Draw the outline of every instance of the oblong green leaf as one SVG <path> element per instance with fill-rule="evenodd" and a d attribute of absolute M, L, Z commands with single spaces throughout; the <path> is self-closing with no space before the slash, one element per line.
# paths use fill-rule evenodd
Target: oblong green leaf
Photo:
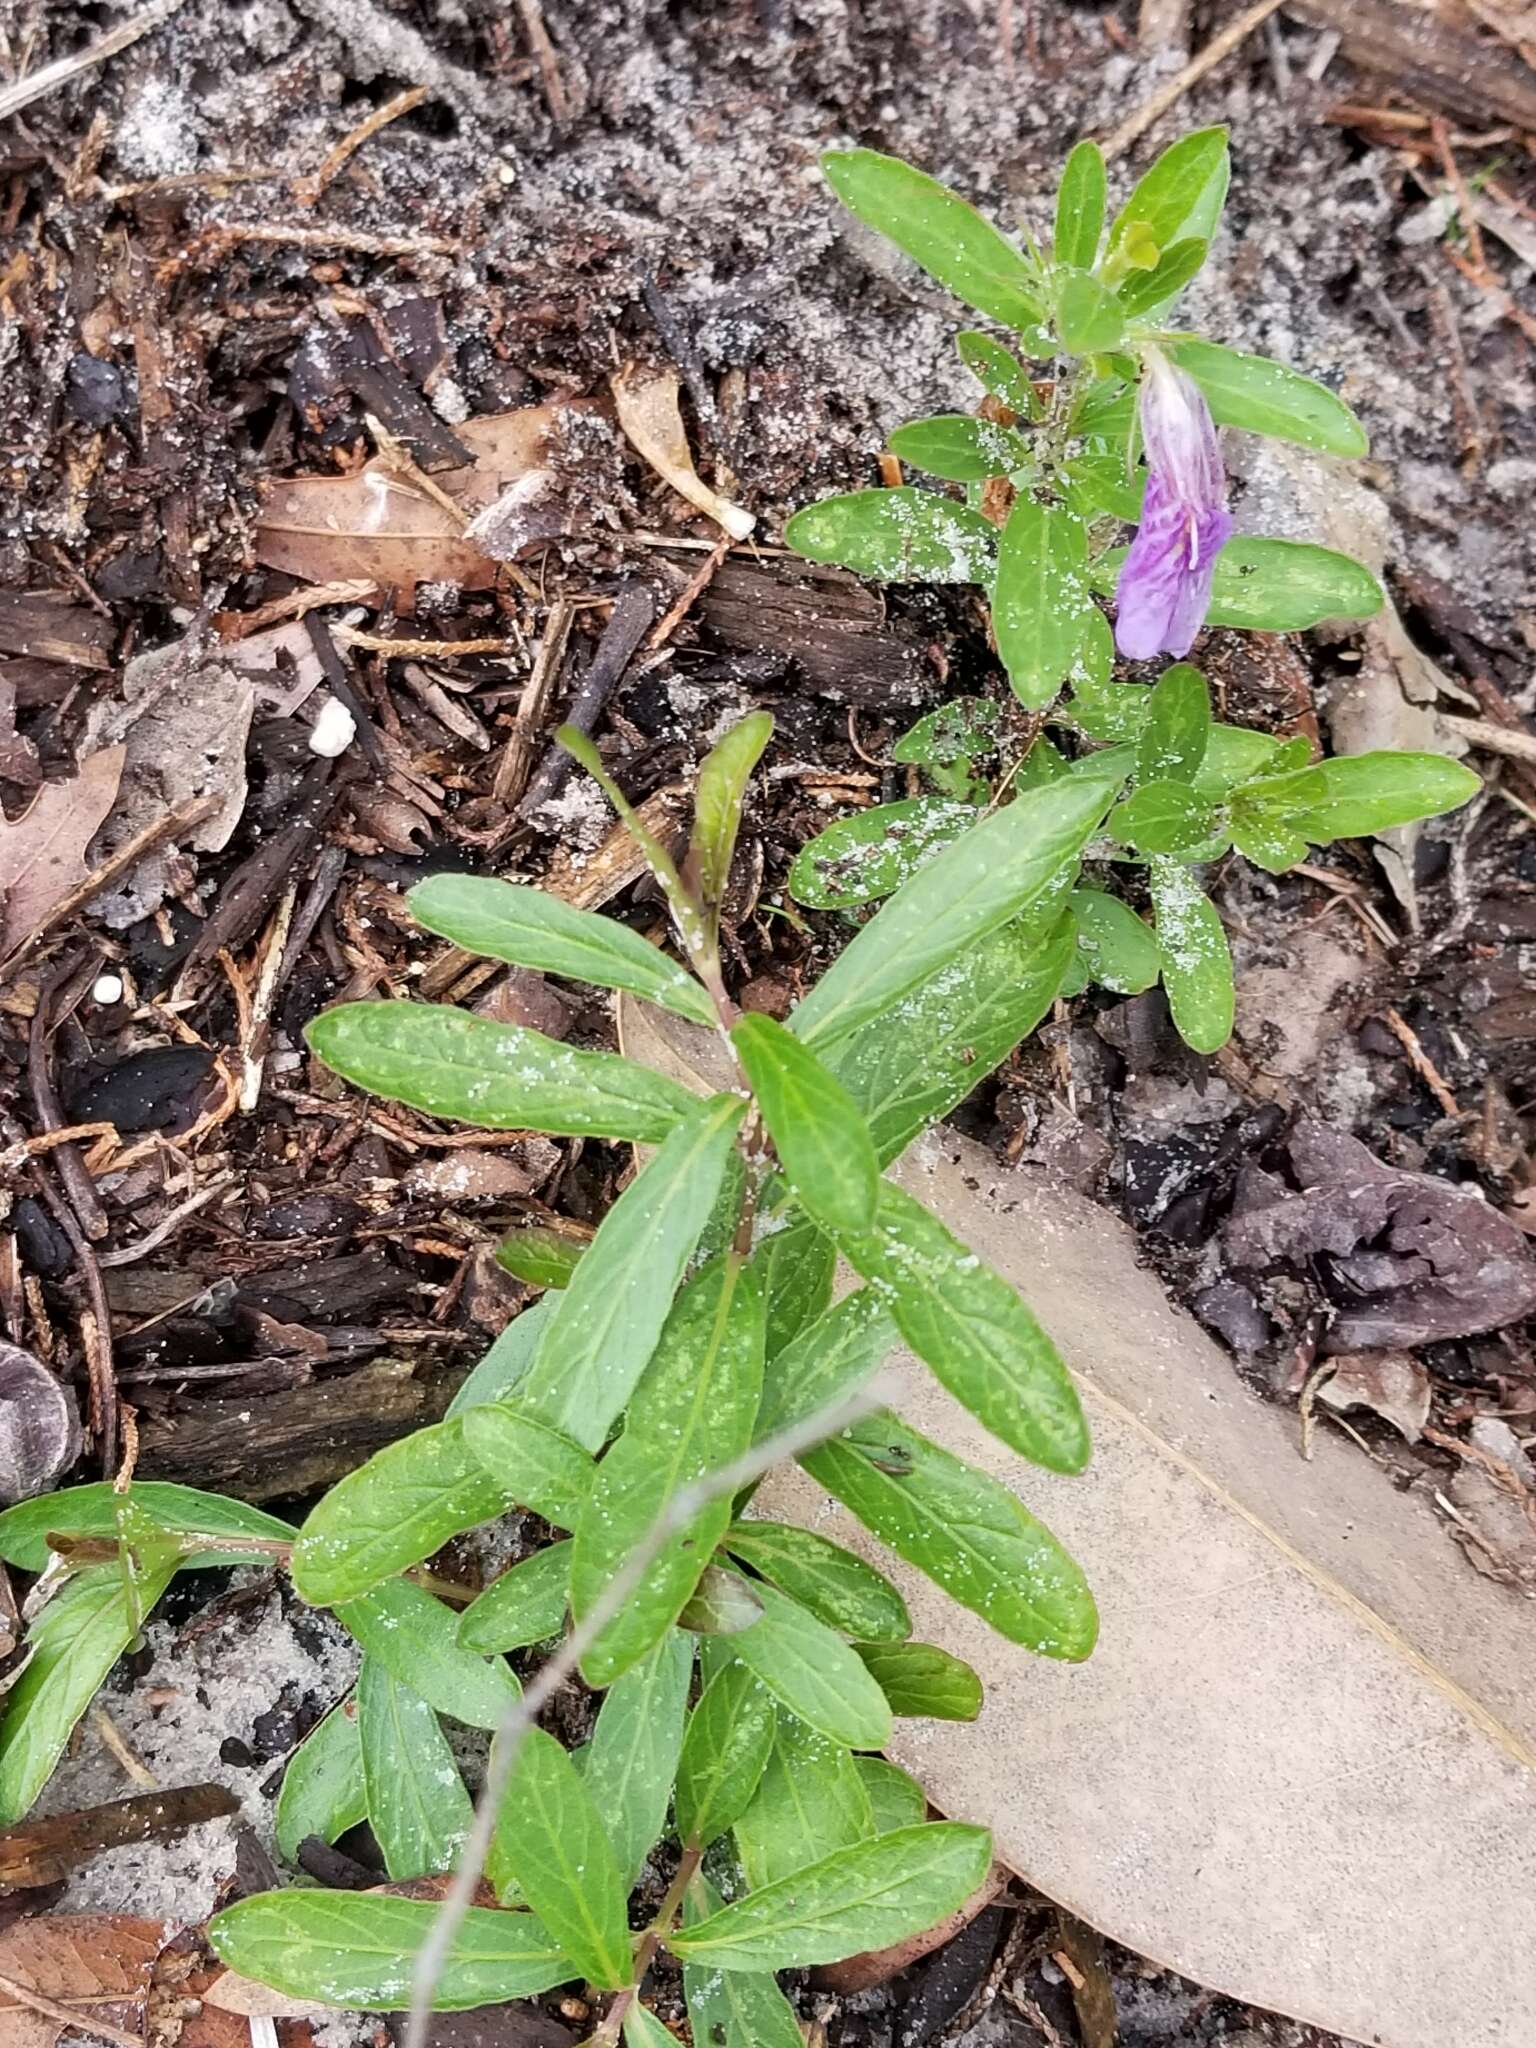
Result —
<path fill-rule="evenodd" d="M 1099 890 L 1080 887 L 1071 894 L 1071 910 L 1077 926 L 1079 954 L 1090 979 L 1113 992 L 1130 995 L 1143 992 L 1157 981 L 1161 970 L 1161 958 L 1156 937 L 1143 920 L 1122 900 Z"/>
<path fill-rule="evenodd" d="M 291 1570 L 296 1591 L 314 1606 L 329 1606 L 366 1592 L 370 1587 L 430 1557 L 453 1536 L 500 1515 L 513 1499 L 490 1475 L 465 1444 L 463 1418 L 454 1418 L 419 1430 L 379 1451 L 332 1487 L 307 1517 L 292 1552 Z"/>
<path fill-rule="evenodd" d="M 708 915 L 716 915 L 727 887 L 746 786 L 773 732 L 773 718 L 765 711 L 757 711 L 736 722 L 712 747 L 700 767 L 694 798 L 694 824 L 689 857 L 698 890 Z M 707 1015 L 700 1021 L 714 1023 L 713 1010 L 706 998 Z"/>
<path fill-rule="evenodd" d="M 910 1774 L 881 1757 L 861 1755 L 853 1759 L 870 1800 L 876 1834 L 882 1834 L 923 1823 L 927 1814 L 927 1799 L 922 1787 Z"/>
<path fill-rule="evenodd" d="M 568 1285 L 575 1267 L 585 1250 L 587 1241 L 566 1231 L 543 1225 L 525 1225 L 512 1233 L 497 1247 L 497 1263 L 528 1286 L 561 1289 Z"/>
<path fill-rule="evenodd" d="M 1146 854 L 1169 854 L 1198 846 L 1211 836 L 1215 823 L 1211 809 L 1185 782 L 1163 780 L 1147 782 L 1114 808 L 1110 816 L 1108 830 L 1116 838 Z"/>
<path fill-rule="evenodd" d="M 1028 793 L 977 823 L 961 840 L 941 851 L 862 929 L 791 1015 L 791 1027 L 831 1065 L 859 1100 L 855 1084 L 832 1056 L 832 1048 L 873 1019 L 884 1017 L 901 998 L 1023 912 L 1076 865 L 1082 849 L 1107 807 L 1110 790 L 1087 777 L 1071 778 Z"/>
<path fill-rule="evenodd" d="M 922 867 L 934 853 L 961 836 L 976 821 L 975 807 L 947 796 L 918 796 L 858 811 L 836 821 L 801 848 L 790 869 L 788 885 L 791 896 L 806 908 L 846 909 L 890 895 Z"/>
<path fill-rule="evenodd" d="M 558 1527 L 573 1528 L 590 1492 L 595 1470 L 592 1458 L 569 1437 L 528 1413 L 519 1394 L 506 1400 L 480 1404 L 461 1418 L 465 1445 L 470 1454 L 493 1479 L 507 1501 L 530 1508 Z"/>
<path fill-rule="evenodd" d="M 900 582 L 988 583 L 996 561 L 997 531 L 979 512 L 934 492 L 907 485 L 831 496 L 798 510 L 785 524 L 784 543 L 810 560 L 840 565 L 860 575 Z"/>
<path fill-rule="evenodd" d="M 1016 695 L 1031 710 L 1048 705 L 1073 670 L 1095 609 L 1087 574 L 1087 532 L 1080 518 L 1063 506 L 1045 506 L 1024 492 L 1016 498 L 1001 540 L 992 599 L 993 628 L 998 650 Z"/>
<path fill-rule="evenodd" d="M 765 1359 L 771 1360 L 824 1312 L 832 1298 L 837 1251 L 831 1240 L 805 1217 L 796 1216 L 762 1237 L 752 1257 L 762 1276 L 766 1303 Z"/>
<path fill-rule="evenodd" d="M 759 1620 L 730 1637 L 730 1649 L 789 1711 L 826 1736 L 849 1747 L 879 1749 L 889 1739 L 890 1717 L 884 1696 L 849 1645 L 808 1612 L 770 1586 L 756 1581 L 751 1589 L 765 1610 Z"/>
<path fill-rule="evenodd" d="M 576 1526 L 571 1579 L 572 1608 L 578 1619 L 587 1613 L 678 1491 L 744 1452 L 750 1443 L 761 1391 L 764 1342 L 764 1310 L 760 1274 L 728 1255 L 705 1268 L 685 1287 L 671 1313 L 627 1413 L 624 1431 L 599 1466 L 593 1488 Z M 587 1682 L 605 1686 L 647 1652 L 677 1619 L 730 1520 L 729 1500 L 712 1501 L 654 1557 L 615 1615 L 581 1659 Z"/>
<path fill-rule="evenodd" d="M 210 1946 L 230 1969 L 293 1997 L 353 2009 L 400 2012 L 409 2008 L 415 1959 L 442 1908 L 437 1901 L 312 1890 L 286 1890 L 245 1898 L 215 1915 L 207 1929 Z M 533 1996 L 581 1974 L 532 1915 L 472 1907 L 460 1922 L 437 1981 L 434 2010 L 457 2011 Z"/>
<path fill-rule="evenodd" d="M 864 1288 L 852 1292 L 808 1326 L 765 1367 L 763 1392 L 753 1438 L 759 1441 L 850 1395 L 872 1375 L 896 1341 L 896 1329 L 876 1292 Z"/>
<path fill-rule="evenodd" d="M 108 1482 L 93 1482 L 23 1501 L 0 1512 L 0 1559 L 27 1572 L 41 1573 L 51 1557 L 45 1537 L 50 1531 L 85 1537 L 115 1537 L 118 1529 L 117 1514 L 124 1497 Z M 269 1542 L 290 1542 L 296 1533 L 292 1525 L 246 1503 L 169 1482 L 134 1480 L 128 1494 L 164 1529 L 190 1535 L 201 1533 L 231 1540 L 247 1535 Z M 256 1550 L 246 1554 L 227 1550 L 189 1554 L 180 1559 L 179 1569 L 226 1567 L 236 1563 L 270 1563 L 270 1553 Z"/>
<path fill-rule="evenodd" d="M 1232 426 L 1347 458 L 1363 458 L 1369 451 L 1368 435 L 1355 414 L 1325 386 L 1267 358 L 1245 354 L 1192 336 L 1166 345 L 1166 354 L 1200 386 L 1216 424 Z"/>
<path fill-rule="evenodd" d="M 967 331 L 956 336 L 956 347 L 962 361 L 990 394 L 1012 410 L 1021 419 L 1033 420 L 1041 417 L 1042 407 L 1025 368 L 1011 351 L 983 332 Z"/>
<path fill-rule="evenodd" d="M 1228 156 L 1227 131 L 1223 126 L 1190 132 L 1164 150 L 1135 187 L 1110 228 L 1110 249 L 1115 250 L 1126 240 L 1133 227 L 1141 227 L 1160 252 L 1185 235 L 1211 239 L 1225 191 Z"/>
<path fill-rule="evenodd" d="M 749 1804 L 773 1746 L 778 1711 L 773 1697 L 746 1665 L 733 1659 L 710 1678 L 689 1718 L 678 1765 L 675 1796 L 677 1828 L 684 1843 L 706 1846 L 730 1828 Z"/>
<path fill-rule="evenodd" d="M 1116 350 L 1125 336 L 1125 313 L 1119 298 L 1098 279 L 1082 271 L 1069 271 L 1059 280 L 1056 293 L 1056 330 L 1064 350 L 1071 355 L 1082 356 Z"/>
<path fill-rule="evenodd" d="M 983 1883 L 991 1863 L 991 1835 L 985 1829 L 945 1821 L 896 1831 L 839 1851 L 790 1877 L 736 1901 L 694 1928 L 669 1936 L 667 1946 L 684 1959 L 724 1970 L 756 1970 L 807 1967 L 890 1945 L 929 1928 L 966 1900 Z"/>
<path fill-rule="evenodd" d="M 463 1648 L 479 1654 L 496 1654 L 541 1642 L 562 1630 L 568 1602 L 571 1540 L 551 1544 L 497 1577 L 460 1615 L 457 1640 Z"/>
<path fill-rule="evenodd" d="M 369 1656 L 364 1657 L 357 1688 L 358 1731 L 369 1821 L 392 1881 L 438 1874 L 452 1868 L 472 1824 L 472 1804 L 434 1710 Z"/>
<path fill-rule="evenodd" d="M 1209 690 L 1203 674 L 1188 663 L 1177 663 L 1165 671 L 1149 692 L 1137 742 L 1135 773 L 1139 784 L 1164 779 L 1182 783 L 1194 783 L 1204 759 L 1212 723 Z"/>
<path fill-rule="evenodd" d="M 457 1616 L 442 1602 L 409 1580 L 395 1578 L 332 1610 L 369 1656 L 436 1710 L 468 1725 L 494 1731 L 520 1694 L 519 1682 L 501 1659 L 485 1660 L 462 1647 L 457 1640 Z"/>
<path fill-rule="evenodd" d="M 447 1410 L 447 1419 L 457 1416 L 469 1409 L 505 1398 L 526 1374 L 553 1314 L 555 1301 L 547 1299 L 532 1303 L 508 1322 L 456 1393 Z"/>
<path fill-rule="evenodd" d="M 1474 772 L 1461 763 L 1441 754 L 1389 750 L 1328 759 L 1315 765 L 1324 791 L 1318 799 L 1285 814 L 1287 823 L 1305 839 L 1318 842 L 1365 836 L 1460 807 L 1482 786 Z"/>
<path fill-rule="evenodd" d="M 731 1039 L 786 1177 L 810 1216 L 831 1232 L 865 1229 L 873 1224 L 880 1172 L 865 1119 L 845 1088 L 804 1043 L 769 1016 L 757 1013 L 743 1016 L 732 1029 Z"/>
<path fill-rule="evenodd" d="M 703 1024 L 712 1024 L 715 1011 L 706 993 L 690 973 L 647 940 L 611 918 L 581 909 L 540 888 L 486 877 L 441 872 L 414 886 L 406 900 L 418 923 L 472 953 L 592 985 L 623 990 Z"/>
<path fill-rule="evenodd" d="M 1175 1024 L 1187 1044 L 1200 1053 L 1214 1053 L 1226 1043 L 1233 1027 L 1235 1000 L 1230 951 L 1220 916 L 1203 891 L 1191 868 L 1173 859 L 1156 858 L 1148 862 L 1147 874 L 1154 907 L 1164 986 Z"/>
<path fill-rule="evenodd" d="M 921 1203 L 892 1184 L 882 1182 L 875 1230 L 842 1238 L 845 1254 L 882 1297 L 906 1342 L 953 1395 L 1010 1448 L 1053 1471 L 1078 1472 L 1087 1464 L 1090 1448 L 1087 1426 L 1077 1392 L 1054 1344 L 1015 1290 L 956 1237 Z"/>
<path fill-rule="evenodd" d="M 675 1083 L 614 1053 L 578 1050 L 535 1032 L 443 1005 L 396 1001 L 367 1001 L 339 1005 L 314 1019 L 304 1034 L 312 1050 L 329 1067 L 369 1093 L 404 1102 L 427 1113 L 492 1129 L 522 1129 L 652 1143 L 664 1139 L 696 1100 Z"/>
<path fill-rule="evenodd" d="M 924 1643 L 858 1643 L 855 1647 L 886 1695 L 893 1714 L 904 1717 L 941 1719 L 967 1722 L 977 1719 L 983 1702 L 983 1682 L 971 1666 L 937 1646 Z"/>
<path fill-rule="evenodd" d="M 592 1451 L 597 1451 L 625 1406 L 654 1350 L 687 1263 L 715 1206 L 746 1106 L 738 1097 L 722 1095 L 703 1103 L 689 1096 L 689 1112 L 607 1213 L 560 1300 L 534 1360 L 519 1386 L 519 1400 L 528 1412 Z"/>
<path fill-rule="evenodd" d="M 670 1629 L 644 1658 L 619 1677 L 605 1694 L 585 1756 L 581 1779 L 603 1816 L 625 1886 L 633 1886 L 649 1853 L 663 1832 L 683 1741 L 694 1652 L 692 1640 Z"/>
<path fill-rule="evenodd" d="M 853 1512 L 881 1541 L 1008 1638 L 1041 1654 L 1078 1662 L 1091 1652 L 1098 1631 L 1094 1603 L 1080 1568 L 1007 1487 L 954 1457 L 885 1411 L 800 1458 L 807 1472 Z"/>
<path fill-rule="evenodd" d="M 1228 542 L 1217 559 L 1211 602 L 1206 615 L 1208 624 L 1266 631 L 1299 631 L 1331 619 L 1362 619 L 1376 616 L 1384 602 L 1380 584 L 1367 568 L 1346 555 L 1316 545 L 1241 534 Z"/>
<path fill-rule="evenodd" d="M 866 149 L 824 152 L 820 165 L 835 194 L 853 214 L 893 242 L 954 295 L 1004 325 L 1026 332 L 1037 327 L 1042 315 L 1034 266 L 977 210 L 928 175 L 897 158 Z"/>
<path fill-rule="evenodd" d="M 302 1842 L 313 1836 L 330 1843 L 368 1816 L 356 1700 L 349 1694 L 311 1729 L 287 1763 L 274 1814 L 274 1834 L 279 1853 L 290 1864 L 296 1863 Z"/>
<path fill-rule="evenodd" d="M 696 2048 L 804 2048 L 805 2037 L 793 2010 L 770 1972 L 722 1971 L 706 1965 L 685 1965 L 683 1973 L 685 2000 Z M 702 1874 L 696 1874 L 687 1891 L 686 1922 L 693 1925 L 719 1911 L 723 1901 Z"/>
<path fill-rule="evenodd" d="M 634 1980 L 627 1912 L 627 1888 L 596 1803 L 561 1744 L 536 1727 L 524 1733 L 497 1818 L 497 1851 L 541 1922 L 581 1974 L 603 1988 L 619 1988 Z"/>
<path fill-rule="evenodd" d="M 950 481 L 978 482 L 1032 468 L 1034 460 L 1028 443 L 1012 428 L 970 415 L 946 414 L 915 421 L 892 431 L 888 438 L 890 448 L 904 462 L 931 475 Z"/>
<path fill-rule="evenodd" d="M 1053 255 L 1057 263 L 1090 271 L 1097 260 L 1106 210 L 1107 179 L 1105 161 L 1099 145 L 1090 139 L 1078 142 L 1068 156 L 1057 191 L 1054 219 Z"/>
<path fill-rule="evenodd" d="M 143 1566 L 132 1601 L 123 1569 L 115 1562 L 86 1568 L 69 1579 L 28 1628 L 29 1658 L 5 1697 L 0 1727 L 0 1826 L 11 1826 L 24 1818 L 45 1786 L 72 1732 L 119 1657 L 134 1641 L 141 1621 L 169 1583 L 178 1565 L 174 1558 Z"/>
<path fill-rule="evenodd" d="M 869 1798 L 849 1750 L 781 1711 L 766 1766 L 750 1804 L 734 1824 L 734 1844 L 748 1883 L 755 1891 L 876 1833 Z"/>
<path fill-rule="evenodd" d="M 1127 319 L 1136 320 L 1150 314 L 1176 296 L 1204 265 L 1210 244 L 1201 237 L 1187 237 L 1164 249 L 1152 271 L 1133 272 L 1120 287 L 1117 295 L 1122 312 Z"/>
<path fill-rule="evenodd" d="M 737 1521 L 726 1535 L 726 1549 L 834 1630 L 863 1642 L 898 1641 L 911 1634 L 911 1619 L 901 1593 L 884 1576 L 848 1550 L 809 1530 L 773 1522 Z"/>

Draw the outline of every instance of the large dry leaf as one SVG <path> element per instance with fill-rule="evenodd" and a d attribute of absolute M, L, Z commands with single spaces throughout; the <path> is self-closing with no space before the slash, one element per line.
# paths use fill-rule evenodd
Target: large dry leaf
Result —
<path fill-rule="evenodd" d="M 42 923 L 56 904 L 89 876 L 84 851 L 112 806 L 122 776 L 125 750 L 121 745 L 94 753 L 71 781 L 45 784 L 27 810 L 12 823 L 0 818 L 0 961 Z"/>
<path fill-rule="evenodd" d="M 174 1930 L 159 1921 L 98 1914 L 53 1914 L 17 1920 L 0 1933 L 0 1975 L 60 2005 L 79 2009 L 82 2036 L 90 2036 L 92 2019 L 132 2033 L 141 2030 L 155 1962 Z M 0 1982 L 0 2048 L 50 2048 L 67 2030 L 63 2021 L 35 2012 Z"/>
<path fill-rule="evenodd" d="M 550 459 L 553 437 L 570 405 L 553 402 L 466 422 L 454 431 L 475 458 L 469 467 L 439 472 L 431 481 L 458 509 L 451 511 L 385 457 L 375 457 L 354 474 L 343 477 L 306 476 L 267 485 L 256 537 L 257 559 L 266 565 L 314 583 L 355 578 L 399 594 L 402 609 L 410 609 L 417 583 L 443 581 L 479 590 L 495 583 L 499 565 L 487 548 L 465 533 L 466 522 L 487 511 L 522 480 L 541 477 Z M 546 531 L 559 531 L 557 517 Z"/>
<path fill-rule="evenodd" d="M 896 1359 L 897 1405 L 914 1426 L 1016 1487 L 1084 1564 L 1102 1613 L 1099 1646 L 1083 1666 L 1052 1664 L 1014 1648 L 887 1554 L 800 1472 L 776 1476 L 757 1497 L 769 1511 L 805 1522 L 875 1559 L 903 1586 L 918 1634 L 970 1659 L 988 1684 L 988 1703 L 975 1725 L 899 1721 L 891 1750 L 946 1811 L 992 1825 L 1001 1857 L 1051 1897 L 1103 1932 L 1215 1989 L 1387 2048 L 1526 2048 L 1536 1991 L 1536 1609 L 1512 1589 L 1475 1576 L 1421 1495 L 1405 1495 L 1351 1444 L 1320 1433 L 1310 1463 L 1299 1458 L 1295 1419 L 1245 1390 L 1225 1356 L 1139 1263 L 1135 1236 L 1107 1212 L 1029 1172 L 1005 1173 L 984 1149 L 941 1129 L 891 1172 L 1018 1287 L 1059 1340 L 1083 1387 L 1096 1447 L 1087 1475 L 1061 1478 L 1030 1469 L 990 1437 L 909 1358 Z M 714 1042 L 627 999 L 621 1009 L 625 1050 L 699 1083 Z"/>

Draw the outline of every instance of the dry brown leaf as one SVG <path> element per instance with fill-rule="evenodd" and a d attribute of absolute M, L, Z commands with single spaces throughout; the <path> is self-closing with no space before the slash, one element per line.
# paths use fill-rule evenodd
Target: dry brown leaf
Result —
<path fill-rule="evenodd" d="M 631 363 L 611 377 L 610 384 L 621 429 L 639 454 L 678 493 L 713 520 L 736 541 L 745 540 L 756 528 L 754 516 L 715 493 L 697 474 L 679 409 L 680 380 L 674 371 L 656 371 Z"/>
<path fill-rule="evenodd" d="M 45 784 L 27 810 L 12 823 L 0 818 L 0 960 L 37 928 L 60 900 L 89 877 L 85 849 L 111 808 L 122 776 L 126 749 L 119 745 L 90 755 L 72 781 Z"/>
<path fill-rule="evenodd" d="M 93 2020 L 132 2032 L 140 2031 L 155 1962 L 173 1932 L 163 1922 L 126 1916 L 53 1914 L 17 1920 L 0 1932 L 0 1975 L 54 2002 L 79 2010 L 82 2029 L 88 2034 Z M 64 2023 L 33 2011 L 0 1983 L 0 2048 L 50 2048 L 65 2030 Z"/>
<path fill-rule="evenodd" d="M 332 2015 L 337 2009 L 318 2002 L 301 2000 L 279 1992 L 230 1970 L 224 1970 L 202 1994 L 203 2002 L 216 2010 L 241 2017 L 262 2019 L 301 2018 Z"/>
<path fill-rule="evenodd" d="M 1417 1441 L 1430 1412 L 1431 1389 L 1428 1375 L 1416 1359 L 1406 1352 L 1383 1351 L 1340 1355 L 1329 1362 L 1330 1374 L 1318 1385 L 1316 1399 L 1338 1412 L 1356 1408 L 1369 1408 L 1391 1424 L 1409 1443 Z"/>
<path fill-rule="evenodd" d="M 46 1492 L 80 1453 L 81 1425 L 74 1391 L 28 1351 L 0 1339 L 0 1504 L 10 1505 Z"/>
<path fill-rule="evenodd" d="M 1470 1572 L 1428 1499 L 1404 1492 L 1341 1436 L 1319 1435 L 1310 1463 L 1299 1458 L 1294 1418 L 1253 1398 L 1206 1332 L 1171 1304 L 1120 1220 L 1033 1172 L 1006 1173 L 985 1149 L 940 1129 L 891 1172 L 1024 1293 L 1076 1370 L 1095 1437 L 1088 1474 L 1062 1478 L 1024 1466 L 907 1357 L 893 1359 L 894 1404 L 914 1427 L 1016 1488 L 1083 1564 L 1101 1610 L 1099 1646 L 1083 1666 L 1058 1665 L 1015 1648 L 887 1553 L 801 1472 L 774 1474 L 756 1502 L 870 1556 L 903 1587 L 918 1635 L 968 1659 L 986 1681 L 988 1702 L 974 1725 L 898 1720 L 890 1749 L 944 1811 L 991 1825 L 1000 1858 L 1089 1925 L 1202 1984 L 1383 2048 L 1525 2048 L 1536 1997 L 1536 1688 L 1536 1610 L 1515 1591 Z M 714 1040 L 625 997 L 619 1010 L 624 1050 L 703 1089 Z"/>
<path fill-rule="evenodd" d="M 257 559 L 266 565 L 314 583 L 358 578 L 380 591 L 394 589 L 401 611 L 412 610 L 417 583 L 443 581 L 474 589 L 489 588 L 497 579 L 498 561 L 464 529 L 476 515 L 488 512 L 519 480 L 545 472 L 555 428 L 570 405 L 553 402 L 466 422 L 454 431 L 475 458 L 469 467 L 439 472 L 431 480 L 457 507 L 457 515 L 378 455 L 349 477 L 306 476 L 275 482 L 266 487 L 256 539 Z M 546 535 L 561 531 L 560 504 L 552 499 L 542 529 Z"/>

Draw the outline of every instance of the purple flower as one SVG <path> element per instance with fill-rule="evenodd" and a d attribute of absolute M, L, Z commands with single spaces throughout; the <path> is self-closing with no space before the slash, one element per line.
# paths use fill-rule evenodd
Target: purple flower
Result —
<path fill-rule="evenodd" d="M 1115 639 L 1120 653 L 1130 659 L 1147 659 L 1163 651 L 1180 658 L 1189 652 L 1209 605 L 1216 558 L 1234 529 L 1226 504 L 1227 488 L 1215 427 L 1203 394 L 1192 380 L 1157 351 L 1148 350 L 1140 393 L 1140 418 L 1148 470 L 1141 522 L 1118 578 Z"/>

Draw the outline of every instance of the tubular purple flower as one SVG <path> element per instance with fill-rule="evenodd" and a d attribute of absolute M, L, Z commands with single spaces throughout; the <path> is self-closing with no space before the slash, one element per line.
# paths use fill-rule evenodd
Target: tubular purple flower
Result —
<path fill-rule="evenodd" d="M 1180 658 L 1189 652 L 1208 609 L 1216 559 L 1234 529 L 1227 507 L 1227 490 L 1216 430 L 1203 394 L 1192 380 L 1155 349 L 1147 351 L 1139 407 L 1148 474 L 1141 521 L 1117 581 L 1116 645 L 1127 659 L 1146 659 L 1163 652 Z"/>

